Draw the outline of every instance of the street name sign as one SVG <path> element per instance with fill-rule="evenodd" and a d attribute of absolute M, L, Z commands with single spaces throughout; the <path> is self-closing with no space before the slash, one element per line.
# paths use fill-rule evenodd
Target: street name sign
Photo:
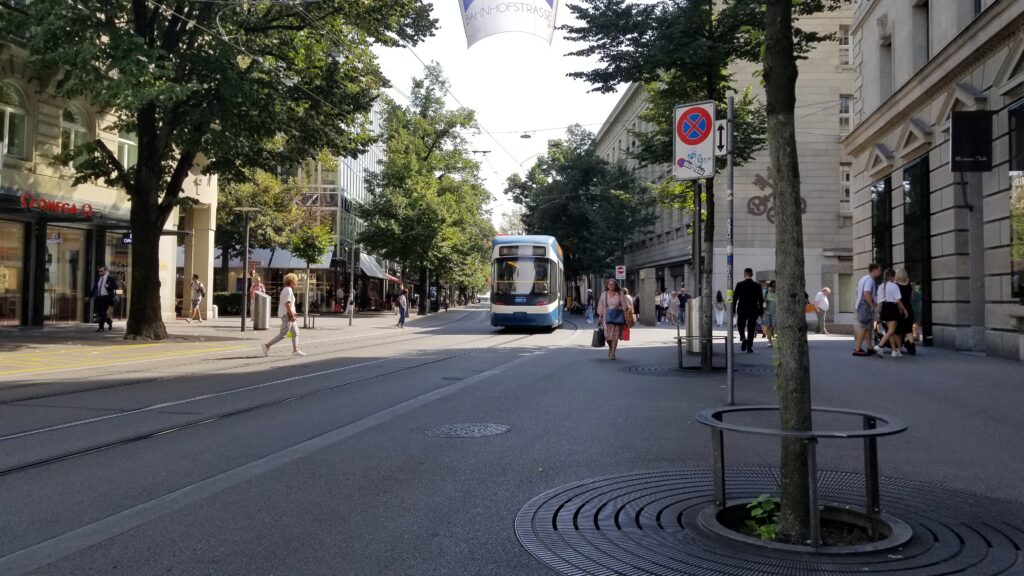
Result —
<path fill-rule="evenodd" d="M 711 101 L 676 105 L 674 118 L 673 177 L 677 180 L 693 180 L 713 177 L 715 170 L 715 139 L 713 134 L 715 126 L 715 104 Z"/>

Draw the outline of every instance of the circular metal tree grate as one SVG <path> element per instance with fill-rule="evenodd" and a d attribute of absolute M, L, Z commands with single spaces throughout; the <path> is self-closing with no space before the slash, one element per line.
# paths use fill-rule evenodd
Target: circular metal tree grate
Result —
<path fill-rule="evenodd" d="M 489 423 L 463 423 L 438 426 L 425 431 L 426 434 L 433 437 L 448 438 L 476 438 L 493 436 L 503 434 L 511 430 L 508 426 L 499 424 Z"/>
<path fill-rule="evenodd" d="M 707 469 L 685 469 L 620 475 L 582 481 L 551 490 L 530 501 L 516 517 L 516 533 L 523 546 L 540 561 L 564 575 L 620 574 L 640 575 L 738 575 L 777 576 L 878 574 L 910 576 L 1018 574 L 1024 572 L 1024 504 L 920 482 L 893 478 L 881 478 L 884 511 L 907 522 L 915 535 L 902 548 L 847 556 L 826 556 L 770 549 L 735 541 L 709 532 L 698 523 L 699 512 L 713 502 L 712 474 Z M 752 499 L 761 494 L 777 492 L 778 470 L 738 468 L 728 471 L 729 499 Z M 863 477 L 853 473 L 821 471 L 819 481 L 823 500 L 840 505 L 863 506 Z"/>

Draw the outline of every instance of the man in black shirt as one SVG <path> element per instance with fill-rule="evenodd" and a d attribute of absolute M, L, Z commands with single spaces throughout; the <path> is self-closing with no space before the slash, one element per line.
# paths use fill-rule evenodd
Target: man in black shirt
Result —
<path fill-rule="evenodd" d="M 753 270 L 747 267 L 744 271 L 744 280 L 736 285 L 733 298 L 733 312 L 736 316 L 741 344 L 741 351 L 753 352 L 752 347 L 755 336 L 757 318 L 762 315 L 764 307 L 763 294 L 760 285 L 752 279 Z"/>

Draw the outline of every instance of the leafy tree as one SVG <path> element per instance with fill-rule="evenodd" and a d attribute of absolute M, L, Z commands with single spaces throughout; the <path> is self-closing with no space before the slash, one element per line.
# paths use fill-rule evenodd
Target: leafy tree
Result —
<path fill-rule="evenodd" d="M 166 221 L 181 202 L 182 183 L 192 169 L 239 178 L 246 167 L 268 169 L 283 163 L 296 163 L 325 149 L 338 156 L 355 152 L 370 143 L 367 114 L 386 82 L 369 47 L 374 43 L 385 45 L 414 44 L 432 33 L 436 24 L 422 0 L 396 0 L 372 3 L 359 0 L 324 0 L 317 2 L 248 2 L 233 4 L 179 0 L 37 0 L 0 4 L 0 34 L 7 38 L 16 31 L 30 53 L 29 65 L 61 98 L 81 98 L 117 117 L 112 128 L 138 134 L 138 164 L 127 166 L 100 140 L 83 144 L 69 155 L 85 158 L 75 164 L 77 182 L 96 180 L 124 189 L 131 200 L 133 298 L 125 338 L 166 338 L 166 330 L 161 318 L 158 246 Z"/>
<path fill-rule="evenodd" d="M 236 211 L 236 207 L 254 207 L 260 209 L 248 213 L 250 248 L 270 249 L 287 245 L 290 233 L 300 221 L 302 213 L 295 203 L 302 189 L 294 183 L 286 184 L 272 174 L 259 170 L 245 171 L 246 178 L 239 182 L 229 182 L 221 188 L 218 200 L 217 223 L 215 242 L 221 253 L 222 279 L 226 282 L 230 258 L 244 256 L 246 214 Z"/>
<path fill-rule="evenodd" d="M 320 261 L 323 257 L 334 245 L 336 237 L 331 226 L 323 224 L 304 224 L 290 234 L 288 244 L 289 250 L 293 255 L 306 262 L 306 276 L 304 302 L 304 326 L 308 325 L 309 311 L 309 283 L 312 263 Z"/>
<path fill-rule="evenodd" d="M 521 235 L 526 234 L 526 226 L 524 221 L 525 211 L 521 205 L 516 205 L 510 211 L 503 214 L 502 223 L 498 231 L 500 234 L 509 235 Z"/>
<path fill-rule="evenodd" d="M 467 108 L 447 109 L 444 99 L 448 84 L 439 65 L 427 66 L 424 78 L 414 79 L 408 107 L 390 101 L 385 102 L 383 117 L 383 135 L 385 158 L 378 169 L 368 175 L 369 203 L 357 208 L 357 215 L 366 222 L 358 241 L 389 260 L 401 262 L 404 268 L 420 266 L 424 293 L 420 305 L 427 303 L 428 269 L 435 277 L 478 286 L 488 261 L 486 246 L 494 232 L 484 208 L 491 199 L 479 176 L 479 164 L 471 157 L 465 134 L 476 129 L 475 113 Z"/>
<path fill-rule="evenodd" d="M 578 125 L 569 126 L 565 139 L 549 141 L 547 155 L 540 156 L 524 178 L 516 173 L 508 178 L 505 192 L 524 209 L 522 219 L 527 233 L 546 234 L 556 237 L 564 250 L 566 274 L 571 278 L 583 274 L 609 272 L 616 257 L 621 258 L 626 240 L 654 221 L 649 190 L 624 164 L 610 164 L 597 154 L 594 144 L 594 135 Z"/>

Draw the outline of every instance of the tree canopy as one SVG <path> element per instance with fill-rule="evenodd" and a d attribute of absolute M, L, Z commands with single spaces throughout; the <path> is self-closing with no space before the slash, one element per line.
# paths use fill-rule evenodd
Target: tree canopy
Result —
<path fill-rule="evenodd" d="M 377 170 L 368 174 L 367 183 L 371 201 L 357 208 L 357 213 L 366 223 L 358 241 L 382 257 L 409 265 L 430 267 L 432 275 L 476 290 L 485 285 L 489 266 L 489 243 L 495 232 L 484 207 L 492 200 L 479 177 L 479 163 L 472 158 L 465 135 L 476 129 L 475 113 L 467 108 L 448 109 L 444 100 L 448 84 L 437 64 L 426 67 L 424 78 L 414 79 L 407 107 L 389 100 L 383 106 L 382 137 L 386 156 Z"/>
<path fill-rule="evenodd" d="M 514 174 L 507 179 L 506 194 L 524 208 L 522 219 L 527 233 L 552 235 L 557 238 L 565 253 L 566 274 L 570 276 L 591 273 L 605 273 L 614 266 L 613 260 L 621 259 L 625 245 L 634 234 L 653 222 L 653 200 L 648 185 L 639 181 L 624 163 L 610 164 L 596 153 L 593 134 L 577 124 L 568 129 L 565 139 L 549 141 L 547 154 L 541 156 L 524 177 Z"/>
<path fill-rule="evenodd" d="M 398 0 L 368 3 L 361 0 L 324 0 L 317 2 L 197 2 L 182 0 L 35 0 L 0 5 L 0 35 L 21 37 L 29 53 L 29 64 L 44 85 L 62 98 L 81 99 L 115 116 L 112 130 L 134 132 L 138 138 L 137 164 L 127 166 L 98 138 L 68 153 L 83 160 L 75 163 L 76 182 L 98 180 L 124 189 L 131 200 L 133 294 L 126 337 L 164 338 L 167 334 L 161 318 L 158 247 L 161 231 L 180 200 L 184 180 L 192 169 L 238 177 L 248 168 L 270 169 L 281 164 L 293 164 L 327 149 L 332 155 L 354 154 L 369 144 L 368 112 L 386 84 L 370 46 L 415 44 L 433 32 L 436 24 L 422 0 Z"/>
<path fill-rule="evenodd" d="M 285 245 L 288 241 L 288 235 L 301 219 L 301 211 L 295 203 L 301 192 L 301 187 L 294 183 L 284 183 L 273 174 L 260 170 L 246 171 L 247 177 L 241 181 L 227 183 L 219 189 L 215 242 L 224 259 L 243 256 L 245 239 L 245 214 L 234 209 L 241 207 L 253 207 L 259 210 L 249 212 L 248 219 L 250 230 L 250 248 L 269 249 Z"/>

